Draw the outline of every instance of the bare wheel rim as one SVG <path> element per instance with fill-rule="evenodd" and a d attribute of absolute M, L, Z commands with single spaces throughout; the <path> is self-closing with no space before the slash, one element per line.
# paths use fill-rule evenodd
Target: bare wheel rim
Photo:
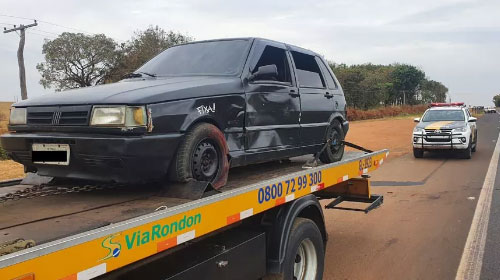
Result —
<path fill-rule="evenodd" d="M 300 280 L 311 279 L 316 279 L 317 265 L 318 265 L 317 260 L 316 249 L 313 243 L 310 239 L 304 239 L 298 247 L 294 262 L 294 279 Z"/>
<path fill-rule="evenodd" d="M 219 168 L 219 152 L 211 140 L 205 139 L 200 142 L 197 146 L 193 153 L 192 158 L 192 171 L 194 179 L 201 181 L 209 181 L 213 180 L 217 173 Z"/>
<path fill-rule="evenodd" d="M 332 153 L 334 153 L 338 152 L 341 148 L 342 144 L 342 140 L 340 135 L 338 131 L 334 128 L 333 127 L 330 133 L 330 141 L 331 139 L 330 148 Z"/>

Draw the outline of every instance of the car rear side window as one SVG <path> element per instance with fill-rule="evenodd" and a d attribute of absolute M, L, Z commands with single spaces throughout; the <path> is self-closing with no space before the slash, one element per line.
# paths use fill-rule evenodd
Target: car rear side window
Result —
<path fill-rule="evenodd" d="M 269 65 L 276 65 L 278 73 L 278 77 L 275 81 L 287 83 L 291 83 L 290 69 L 287 57 L 285 50 L 277 47 L 269 46 L 269 45 L 264 48 L 264 50 L 252 72 L 254 73 L 257 71 L 259 67 Z"/>
<path fill-rule="evenodd" d="M 322 60 L 317 57 L 316 56 L 316 60 L 322 71 L 329 89 L 336 89 L 337 87 L 337 86 L 330 72 L 325 64 Z"/>
<path fill-rule="evenodd" d="M 293 60 L 297 69 L 297 76 L 300 87 L 325 88 L 325 83 L 323 78 L 319 67 L 316 61 L 314 56 L 294 51 L 292 51 Z"/>

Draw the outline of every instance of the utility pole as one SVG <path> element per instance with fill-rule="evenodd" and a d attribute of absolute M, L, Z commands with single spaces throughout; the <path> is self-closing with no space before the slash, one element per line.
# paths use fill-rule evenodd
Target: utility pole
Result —
<path fill-rule="evenodd" d="M 38 25 L 36 21 L 32 24 L 26 25 L 21 24 L 18 28 L 15 24 L 13 29 L 8 29 L 4 27 L 4 33 L 7 33 L 16 31 L 20 31 L 20 40 L 18 49 L 17 53 L 19 69 L 20 86 L 21 90 L 21 96 L 22 100 L 28 99 L 27 98 L 26 78 L 25 71 L 24 60 L 24 56 L 23 51 L 24 53 L 25 37 L 25 30 L 28 28 L 33 27 Z"/>

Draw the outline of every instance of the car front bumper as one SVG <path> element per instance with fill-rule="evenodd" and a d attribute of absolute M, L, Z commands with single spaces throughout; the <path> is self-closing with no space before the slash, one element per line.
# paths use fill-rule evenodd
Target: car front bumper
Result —
<path fill-rule="evenodd" d="M 51 133 L 10 133 L 0 136 L 1 145 L 12 159 L 22 164 L 30 171 L 37 171 L 38 175 L 124 183 L 142 183 L 161 179 L 165 177 L 171 160 L 175 155 L 182 134 L 150 135 L 133 136 L 65 133 Z M 32 158 L 32 147 L 33 143 L 47 143 L 68 144 L 70 148 L 70 156 L 69 165 L 53 165 L 33 163 Z"/>
<path fill-rule="evenodd" d="M 470 139 L 466 135 L 465 133 L 454 133 L 450 135 L 436 135 L 420 134 L 414 133 L 412 138 L 413 148 L 419 149 L 430 150 L 448 150 L 457 149 L 462 150 L 468 148 Z"/>

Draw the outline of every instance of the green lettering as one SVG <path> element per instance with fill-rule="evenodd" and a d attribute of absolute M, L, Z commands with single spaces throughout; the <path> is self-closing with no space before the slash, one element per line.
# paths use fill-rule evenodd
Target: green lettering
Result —
<path fill-rule="evenodd" d="M 138 231 L 136 243 L 137 247 L 138 246 L 142 245 L 140 243 L 140 238 L 141 234 L 140 231 Z"/>
<path fill-rule="evenodd" d="M 132 236 L 132 238 L 130 241 L 129 235 L 126 235 L 125 237 L 128 250 L 129 249 L 131 249 L 133 247 L 134 241 L 136 237 L 137 232 L 134 232 Z"/>
<path fill-rule="evenodd" d="M 201 223 L 201 214 L 196 214 L 194 218 L 194 223 L 195 225 L 199 223 Z"/>
<path fill-rule="evenodd" d="M 193 225 L 193 217 L 192 216 L 188 218 L 187 222 L 187 226 L 190 227 Z"/>
<path fill-rule="evenodd" d="M 184 214 L 184 216 L 179 222 L 179 229 L 180 231 L 184 229 L 186 225 L 186 217 Z"/>
<path fill-rule="evenodd" d="M 177 227 L 178 225 L 176 220 L 175 222 L 171 223 L 170 228 L 171 226 L 171 233 L 173 233 L 177 232 Z M 174 229 L 175 226 L 175 231 Z"/>
<path fill-rule="evenodd" d="M 155 237 L 159 239 L 161 238 L 160 232 L 161 228 L 160 225 L 157 224 L 152 227 L 152 232 L 151 236 L 152 240 L 155 240 Z"/>
<path fill-rule="evenodd" d="M 145 244 L 149 242 L 150 240 L 150 232 L 144 232 L 142 235 L 141 244 Z"/>
<path fill-rule="evenodd" d="M 164 225 L 161 230 L 162 237 L 164 237 L 168 235 L 169 233 L 169 227 L 168 225 Z"/>

